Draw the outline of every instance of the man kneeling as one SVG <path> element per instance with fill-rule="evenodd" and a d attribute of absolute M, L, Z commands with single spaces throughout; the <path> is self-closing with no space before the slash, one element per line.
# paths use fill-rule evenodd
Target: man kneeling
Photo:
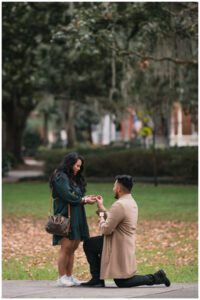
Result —
<path fill-rule="evenodd" d="M 166 286 L 170 286 L 170 282 L 163 270 L 160 270 L 154 274 L 142 275 L 135 275 L 137 269 L 136 265 L 135 248 L 136 231 L 138 215 L 138 208 L 136 203 L 131 194 L 131 192 L 133 185 L 133 177 L 126 175 L 116 176 L 116 179 L 113 189 L 114 195 L 117 201 L 112 205 L 109 211 L 107 211 L 103 204 L 103 198 L 100 196 L 96 196 L 96 198 L 98 209 L 97 213 L 100 215 L 100 221 L 99 225 L 103 234 L 102 236 L 92 237 L 85 241 L 83 246 L 90 268 L 92 279 L 87 282 L 82 283 L 81 286 L 92 287 L 105 287 L 104 279 L 112 278 L 118 287 L 131 287 L 144 285 L 165 284 Z"/>

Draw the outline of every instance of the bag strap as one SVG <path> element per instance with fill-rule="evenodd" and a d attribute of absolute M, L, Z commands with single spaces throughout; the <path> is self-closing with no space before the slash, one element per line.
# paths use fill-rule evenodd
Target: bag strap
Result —
<path fill-rule="evenodd" d="M 48 216 L 51 216 L 52 214 L 52 191 L 50 194 L 49 209 Z M 71 217 L 70 204 L 68 204 L 68 217 L 70 220 Z"/>

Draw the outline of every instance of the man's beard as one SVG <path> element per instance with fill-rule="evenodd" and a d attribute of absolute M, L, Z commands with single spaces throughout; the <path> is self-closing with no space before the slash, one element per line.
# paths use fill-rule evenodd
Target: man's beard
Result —
<path fill-rule="evenodd" d="M 114 196 L 116 198 L 114 199 L 119 199 L 119 196 L 117 192 L 116 192 Z"/>

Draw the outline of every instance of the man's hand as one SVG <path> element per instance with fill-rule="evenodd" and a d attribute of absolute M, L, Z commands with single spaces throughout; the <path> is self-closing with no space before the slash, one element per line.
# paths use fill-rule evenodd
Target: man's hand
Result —
<path fill-rule="evenodd" d="M 103 202 L 103 197 L 100 195 L 88 195 L 83 198 L 85 199 L 87 204 L 92 204 L 96 202 L 99 209 L 104 209 Z"/>
<path fill-rule="evenodd" d="M 97 198 L 97 205 L 98 209 L 102 211 L 106 211 L 106 209 L 103 204 L 103 200 L 104 201 L 102 196 L 100 195 L 99 195 L 95 198 Z"/>
<path fill-rule="evenodd" d="M 101 195 L 97 195 L 96 197 L 97 205 L 99 208 L 103 206 L 103 197 Z"/>
<path fill-rule="evenodd" d="M 99 227 L 101 227 L 105 222 L 104 216 L 104 212 L 100 212 L 99 215 Z"/>

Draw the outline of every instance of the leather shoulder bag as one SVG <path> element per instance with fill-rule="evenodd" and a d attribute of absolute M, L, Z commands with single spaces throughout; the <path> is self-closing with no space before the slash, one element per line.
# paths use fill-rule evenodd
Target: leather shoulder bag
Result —
<path fill-rule="evenodd" d="M 50 204 L 48 216 L 48 221 L 45 226 L 45 229 L 48 233 L 57 235 L 62 236 L 68 236 L 70 231 L 70 221 L 71 217 L 70 210 L 70 204 L 68 204 L 68 216 L 67 218 L 60 214 L 53 215 L 52 212 L 52 194 L 51 192 L 50 199 Z"/>

